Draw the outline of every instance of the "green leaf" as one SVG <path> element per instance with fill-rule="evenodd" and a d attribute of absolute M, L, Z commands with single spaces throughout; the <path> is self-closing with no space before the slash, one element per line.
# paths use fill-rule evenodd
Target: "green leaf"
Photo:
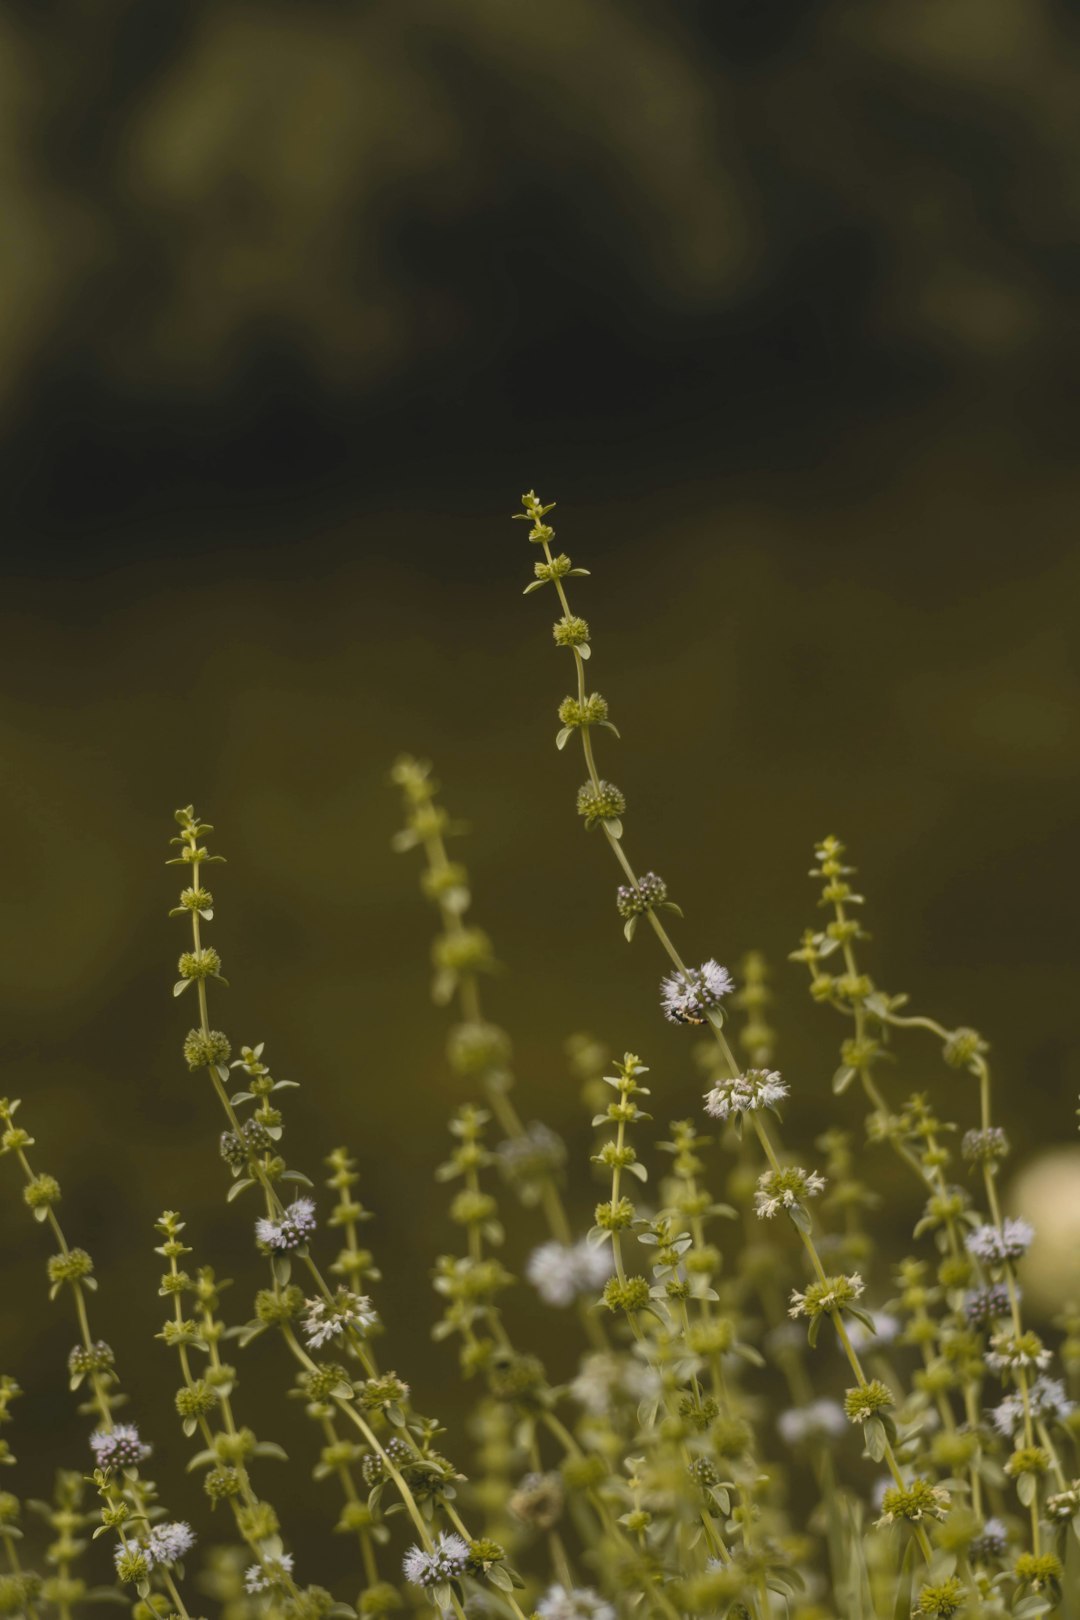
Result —
<path fill-rule="evenodd" d="M 856 1077 L 857 1072 L 852 1066 L 842 1066 L 835 1071 L 832 1081 L 832 1090 L 835 1095 L 840 1095 L 845 1092 Z"/>
<path fill-rule="evenodd" d="M 185 991 L 193 981 L 188 979 L 182 979 L 175 982 L 173 988 L 173 994 L 176 998 Z"/>
<path fill-rule="evenodd" d="M 632 942 L 639 921 L 639 917 L 636 914 L 625 921 L 624 926 L 624 936 L 627 942 Z"/>
<path fill-rule="evenodd" d="M 242 1192 L 256 1183 L 252 1177 L 244 1177 L 231 1185 L 226 1195 L 226 1201 L 230 1203 Z"/>
<path fill-rule="evenodd" d="M 565 726 L 557 733 L 556 740 L 556 746 L 559 751 L 563 750 L 572 733 L 573 727 Z"/>

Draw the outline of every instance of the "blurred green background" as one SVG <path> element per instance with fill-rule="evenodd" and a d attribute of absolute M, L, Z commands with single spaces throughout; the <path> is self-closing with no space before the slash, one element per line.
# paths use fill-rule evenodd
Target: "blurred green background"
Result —
<path fill-rule="evenodd" d="M 517 1040 L 521 1110 L 568 1132 L 579 1154 L 574 1209 L 591 1209 L 586 1130 L 562 1041 L 582 1027 L 652 1063 L 660 1121 L 694 1107 L 700 1087 L 685 1036 L 658 1019 L 656 955 L 620 938 L 612 867 L 572 813 L 579 766 L 552 746 L 569 661 L 551 648 L 547 597 L 521 599 L 535 556 L 509 515 L 527 486 L 558 502 L 558 543 L 594 573 L 573 596 L 595 630 L 595 676 L 625 740 L 603 744 L 604 766 L 628 795 L 627 848 L 686 904 L 685 952 L 732 961 L 755 945 L 773 960 L 794 1128 L 809 1136 L 825 1122 L 837 1029 L 784 958 L 814 914 L 810 846 L 827 831 L 845 837 L 862 871 L 879 981 L 992 1038 L 1003 1110 L 1021 1153 L 1071 1135 L 1076 1094 L 1078 590 L 1076 433 L 1080 422 L 1080 9 L 1070 0 L 684 0 L 547 0 L 546 4 L 197 0 L 16 0 L 1 16 L 0 419 L 7 571 L 2 617 L 6 1091 L 24 1097 L 40 1164 L 64 1181 L 66 1224 L 99 1260 L 99 1330 L 115 1343 L 176 1510 L 206 1521 L 170 1411 L 177 1367 L 162 1345 L 152 1222 L 163 1203 L 183 1209 L 198 1254 L 237 1278 L 237 1317 L 258 1275 L 244 1214 L 223 1208 L 215 1109 L 179 1055 L 191 1008 L 169 994 L 182 938 L 165 858 L 173 807 L 190 801 L 219 827 L 215 940 L 233 987 L 213 1000 L 235 1044 L 263 1039 L 276 1072 L 303 1081 L 289 1148 L 308 1167 L 340 1140 L 359 1155 L 398 1366 L 423 1409 L 460 1412 L 448 1351 L 429 1346 L 431 1257 L 455 1241 L 431 1182 L 455 1096 L 441 1054 L 445 1017 L 427 1001 L 430 919 L 413 860 L 388 853 L 398 809 L 386 772 L 402 748 L 434 758 L 451 808 L 470 823 L 476 910 L 506 965 L 487 1005 Z M 0 1189 L 5 1295 L 0 1360 L 28 1389 L 16 1442 L 31 1491 L 84 1444 L 58 1375 L 72 1335 L 63 1305 L 44 1306 L 44 1242 L 5 1172 Z M 275 1387 L 286 1363 L 261 1340 L 242 1392 Z M 276 1427 L 301 1459 L 312 1443 L 293 1406 Z M 943 1084 L 927 1048 L 895 1085 Z M 525 1298 L 512 1307 L 526 1337 L 545 1332 Z M 294 1510 L 301 1532 L 320 1509 L 314 1492 Z"/>

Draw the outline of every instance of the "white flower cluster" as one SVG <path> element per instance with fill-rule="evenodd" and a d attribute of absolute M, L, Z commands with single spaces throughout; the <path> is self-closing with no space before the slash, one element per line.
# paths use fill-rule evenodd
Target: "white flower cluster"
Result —
<path fill-rule="evenodd" d="M 289 1553 L 281 1553 L 277 1556 L 265 1558 L 263 1565 L 253 1564 L 246 1569 L 244 1581 L 245 1589 L 249 1594 L 257 1594 L 286 1584 L 291 1577 L 294 1565 L 294 1556 Z"/>
<path fill-rule="evenodd" d="M 1022 1258 L 1027 1251 L 1035 1235 L 1033 1227 L 1023 1218 L 1005 1218 L 1001 1227 L 988 1223 L 979 1226 L 967 1235 L 965 1242 L 968 1253 L 974 1258 L 986 1264 L 1000 1264 Z"/>
<path fill-rule="evenodd" d="M 405 1554 L 403 1568 L 406 1579 L 416 1586 L 427 1589 L 441 1585 L 459 1576 L 466 1570 L 469 1554 L 468 1543 L 457 1533 L 441 1533 L 436 1539 L 433 1549 L 429 1552 L 414 1544 Z"/>
<path fill-rule="evenodd" d="M 128 1552 L 136 1546 L 146 1562 L 148 1569 L 171 1566 L 181 1560 L 195 1544 L 195 1536 L 188 1523 L 180 1521 L 156 1525 L 151 1529 L 146 1543 L 126 1545 L 121 1541 L 113 1552 L 118 1569 Z"/>
<path fill-rule="evenodd" d="M 137 1428 L 131 1424 L 121 1423 L 108 1430 L 100 1429 L 91 1434 L 90 1443 L 98 1467 L 104 1469 L 133 1466 L 149 1457 L 151 1450 L 150 1446 L 141 1441 Z"/>
<path fill-rule="evenodd" d="M 616 1611 L 613 1605 L 604 1600 L 591 1588 L 568 1588 L 559 1584 L 553 1584 L 536 1605 L 536 1614 L 543 1620 L 616 1620 Z"/>
<path fill-rule="evenodd" d="M 750 1112 L 773 1108 L 788 1095 L 788 1088 L 776 1070 L 751 1069 L 740 1075 L 717 1082 L 705 1096 L 705 1111 L 711 1116 L 725 1122 Z"/>
<path fill-rule="evenodd" d="M 1039 1376 L 1034 1379 L 1028 1390 L 1029 1407 L 1033 1419 L 1049 1418 L 1061 1422 L 1068 1418 L 1076 1404 L 1068 1397 L 1062 1380 Z M 1008 1395 L 989 1413 L 995 1428 L 1005 1439 L 1014 1440 L 1024 1429 L 1024 1406 L 1022 1394 L 1016 1392 Z"/>
<path fill-rule="evenodd" d="M 614 1270 L 610 1245 L 596 1246 L 583 1239 L 569 1246 L 556 1241 L 545 1242 L 533 1251 L 526 1264 L 525 1273 L 545 1304 L 564 1309 L 573 1304 L 577 1298 L 595 1296 L 605 1285 Z"/>
<path fill-rule="evenodd" d="M 708 1013 L 720 1006 L 724 996 L 734 988 L 734 983 L 728 970 L 710 958 L 699 967 L 676 972 L 664 978 L 661 984 L 661 1006 L 668 1021 L 683 1024 L 700 1024 L 705 1022 Z"/>
<path fill-rule="evenodd" d="M 362 1336 L 378 1323 L 379 1317 L 369 1296 L 360 1296 L 344 1288 L 338 1290 L 333 1299 L 315 1298 L 306 1300 L 303 1327 L 308 1346 L 316 1349 L 351 1330 Z"/>
<path fill-rule="evenodd" d="M 255 1225 L 256 1239 L 262 1247 L 274 1253 L 290 1253 L 304 1246 L 317 1228 L 314 1200 L 299 1196 L 288 1209 L 284 1211 L 280 1220 L 263 1217 L 257 1220 Z"/>

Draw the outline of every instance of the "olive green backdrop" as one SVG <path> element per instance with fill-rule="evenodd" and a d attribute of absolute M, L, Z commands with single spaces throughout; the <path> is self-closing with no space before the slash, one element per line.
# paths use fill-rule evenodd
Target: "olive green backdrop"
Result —
<path fill-rule="evenodd" d="M 652 1064 L 660 1121 L 697 1105 L 691 1038 L 660 1021 L 650 940 L 622 942 L 610 860 L 573 815 L 578 763 L 552 745 L 569 664 L 551 645 L 547 597 L 521 598 L 534 555 L 509 515 L 527 486 L 558 502 L 558 544 L 594 574 L 573 595 L 594 628 L 595 678 L 624 737 L 602 743 L 604 768 L 628 794 L 627 848 L 685 903 L 685 952 L 732 962 L 753 945 L 773 961 L 793 1124 L 807 1137 L 825 1120 L 837 1029 L 785 958 L 813 913 L 812 841 L 837 832 L 861 867 L 879 980 L 993 1040 L 1005 1116 L 1020 1151 L 1072 1136 L 1076 1098 L 1077 510 L 1080 20 L 1063 0 L 781 4 L 265 4 L 58 3 L 4 16 L 4 211 L 17 249 L 0 270 L 0 399 L 7 586 L 1 608 L 5 1080 L 65 1190 L 64 1221 L 99 1261 L 99 1330 L 114 1342 L 177 1510 L 206 1524 L 169 1411 L 177 1368 L 160 1342 L 153 1220 L 163 1204 L 182 1209 L 201 1259 L 238 1278 L 236 1316 L 259 1275 L 243 1206 L 224 1209 L 215 1109 L 179 1054 L 191 1010 L 170 995 L 182 935 L 165 860 L 173 807 L 191 801 L 218 826 L 214 937 L 232 987 L 214 996 L 215 1020 L 305 1087 L 289 1099 L 291 1155 L 309 1168 L 340 1141 L 359 1156 L 398 1370 L 412 1379 L 419 1407 L 461 1415 L 449 1350 L 431 1347 L 430 1259 L 454 1239 L 431 1179 L 456 1093 L 441 1056 L 445 1017 L 428 1002 L 429 916 L 413 859 L 389 854 L 398 809 L 386 773 L 402 748 L 434 758 L 451 809 L 467 821 L 477 908 L 505 966 L 488 1007 L 516 1036 L 523 1111 L 568 1132 L 578 1153 L 572 1202 L 584 1222 L 592 1202 L 585 1123 L 562 1043 L 582 1028 Z M 63 1304 L 44 1305 L 44 1241 L 2 1165 L 4 1304 L 0 1360 L 28 1389 L 14 1441 L 36 1490 L 85 1443 L 59 1377 L 72 1335 Z M 239 1407 L 262 1433 L 284 1433 L 305 1475 L 311 1443 L 294 1402 L 263 1415 L 287 1368 L 269 1338 L 252 1349 Z M 940 1076 L 927 1053 L 896 1084 L 966 1086 Z M 523 1331 L 551 1341 L 525 1300 Z"/>

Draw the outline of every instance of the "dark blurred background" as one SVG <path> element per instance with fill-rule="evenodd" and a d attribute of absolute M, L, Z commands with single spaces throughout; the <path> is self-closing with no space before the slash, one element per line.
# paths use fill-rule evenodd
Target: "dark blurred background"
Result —
<path fill-rule="evenodd" d="M 179 1056 L 191 1009 L 169 996 L 182 934 L 164 861 L 173 807 L 191 801 L 219 827 L 217 943 L 233 988 L 215 995 L 216 1021 L 303 1085 L 288 1142 L 303 1165 L 345 1140 L 360 1158 L 395 1344 L 385 1359 L 412 1378 L 419 1407 L 460 1413 L 448 1351 L 429 1346 L 431 1256 L 456 1241 L 430 1183 L 455 1095 L 440 1052 L 445 1020 L 427 1001 L 429 918 L 412 860 L 388 853 L 398 809 L 386 773 L 401 748 L 434 757 L 450 806 L 468 822 L 477 911 L 507 966 L 487 1004 L 517 1039 L 521 1109 L 570 1132 L 582 1164 L 589 1140 L 562 1041 L 582 1027 L 652 1063 L 661 1122 L 696 1105 L 700 1085 L 683 1035 L 658 1021 L 656 954 L 624 945 L 612 902 L 616 873 L 572 813 L 579 768 L 551 746 L 569 661 L 551 649 L 549 598 L 520 598 L 535 556 L 509 515 L 525 487 L 558 501 L 558 544 L 594 573 L 573 595 L 595 630 L 595 676 L 625 739 L 603 744 L 604 766 L 628 794 L 627 847 L 686 903 L 685 952 L 730 961 L 757 945 L 773 960 L 794 1130 L 809 1138 L 826 1120 L 837 1029 L 784 958 L 816 914 L 806 872 L 814 839 L 837 832 L 862 868 L 876 976 L 946 1020 L 981 1026 L 993 1041 L 1003 1108 L 1022 1156 L 1074 1130 L 1078 691 L 1077 429 L 1080 424 L 1080 8 L 1071 0 L 741 0 L 395 3 L 14 0 L 0 17 L 0 392 L 7 585 L 2 611 L 6 1079 L 66 1193 L 66 1223 L 99 1260 L 98 1330 L 115 1342 L 177 1509 L 206 1526 L 172 1414 L 152 1409 L 179 1381 L 161 1343 L 152 1222 L 162 1203 L 182 1208 L 201 1259 L 241 1279 L 231 1309 L 240 1317 L 257 1276 L 244 1209 L 223 1210 L 212 1101 Z M 58 1375 L 72 1335 L 64 1304 L 44 1306 L 45 1243 L 4 1174 L 2 1364 L 28 1387 L 17 1450 L 35 1491 L 84 1444 Z M 307 1457 L 300 1414 L 261 1421 L 244 1394 L 287 1375 L 274 1345 L 259 1341 L 239 1411 Z M 930 1049 L 916 1048 L 894 1091 L 940 1082 Z M 570 1197 L 583 1222 L 595 1196 L 584 1168 Z M 955 1077 L 942 1106 L 972 1103 Z M 541 1334 L 526 1300 L 514 1320 Z"/>

